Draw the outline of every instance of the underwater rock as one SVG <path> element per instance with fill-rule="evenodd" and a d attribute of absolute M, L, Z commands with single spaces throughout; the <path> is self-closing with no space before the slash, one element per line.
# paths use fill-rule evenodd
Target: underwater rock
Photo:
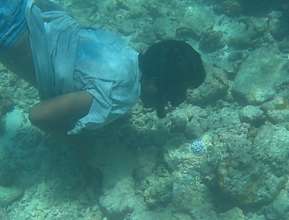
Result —
<path fill-rule="evenodd" d="M 157 172 L 153 174 L 144 179 L 142 186 L 143 193 L 145 204 L 151 208 L 155 208 L 163 206 L 165 206 L 171 201 L 172 193 L 172 179 L 170 174 L 167 170 L 163 168 L 160 168 L 154 172 Z"/>
<path fill-rule="evenodd" d="M 224 213 L 220 214 L 220 219 L 223 220 L 244 220 L 246 219 L 244 213 L 243 215 L 243 211 L 239 208 L 235 207 L 236 208 L 231 209 L 228 211 Z"/>
<path fill-rule="evenodd" d="M 190 139 L 193 138 L 197 138 L 203 135 L 203 134 L 207 128 L 206 123 L 205 121 L 204 123 L 200 122 L 197 118 L 194 118 L 194 120 L 191 120 L 188 124 L 185 131 L 185 137 Z"/>
<path fill-rule="evenodd" d="M 152 174 L 157 165 L 159 158 L 160 153 L 160 149 L 159 149 L 155 147 L 151 147 L 147 146 L 140 150 L 138 155 L 137 158 L 137 165 L 132 174 L 135 182 L 137 185 L 142 183 L 141 182 L 146 178 Z"/>
<path fill-rule="evenodd" d="M 187 140 L 183 139 L 175 140 L 169 140 L 164 149 L 165 153 L 164 154 L 164 158 L 165 162 L 169 169 L 176 171 L 179 170 L 190 173 L 193 169 L 192 175 L 200 169 L 201 164 L 205 161 L 206 157 L 206 153 L 209 147 L 211 147 L 210 142 L 210 135 L 204 134 L 203 136 L 197 139 L 193 140 Z M 195 151 L 195 144 L 202 148 L 201 150 Z"/>
<path fill-rule="evenodd" d="M 104 212 L 105 216 L 109 217 L 109 219 L 114 220 L 124 219 L 128 216 L 132 214 L 135 210 L 139 210 L 139 209 L 143 210 L 144 204 L 143 205 L 143 200 L 140 196 L 135 194 L 134 187 L 134 183 L 132 179 L 127 177 L 122 179 L 118 181 L 116 185 L 110 189 L 105 190 L 103 195 L 101 196 L 99 201 L 100 205 Z"/>
<path fill-rule="evenodd" d="M 169 20 L 165 17 L 161 17 L 163 18 L 159 18 L 155 19 L 154 23 L 153 24 L 153 30 L 154 34 L 158 40 L 163 39 L 170 39 L 174 38 L 174 31 L 172 27 L 174 27 L 174 24 Z"/>
<path fill-rule="evenodd" d="M 218 147 L 225 147 L 225 154 L 221 156 L 217 167 L 217 183 L 220 190 L 226 195 L 235 201 L 241 206 L 261 206 L 271 202 L 279 193 L 282 188 L 284 187 L 288 177 L 289 162 L 289 133 L 284 127 L 269 125 L 264 125 L 259 131 L 254 141 L 254 145 L 246 137 L 223 132 L 218 134 L 219 141 L 215 142 L 216 146 L 222 144 Z"/>
<path fill-rule="evenodd" d="M 0 186 L 0 206 L 5 206 L 10 205 L 14 202 L 21 198 L 23 195 L 24 191 L 22 189 L 13 187 L 6 187 Z"/>
<path fill-rule="evenodd" d="M 212 196 L 207 186 L 203 183 L 199 174 L 191 169 L 191 172 L 187 169 L 179 169 L 173 173 L 173 178 L 172 203 L 173 207 L 180 212 L 189 213 L 192 219 L 206 219 L 217 220 L 218 218 L 212 202 Z"/>
<path fill-rule="evenodd" d="M 214 52 L 219 49 L 223 48 L 225 45 L 222 38 L 222 34 L 221 32 L 210 30 L 212 31 L 208 31 L 202 34 L 199 43 L 199 47 L 203 52 L 208 53 Z"/>
<path fill-rule="evenodd" d="M 271 34 L 277 41 L 279 41 L 285 38 L 288 34 L 289 29 L 287 23 L 288 15 L 285 15 L 278 11 L 272 11 L 269 16 L 269 18 L 268 27 Z"/>
<path fill-rule="evenodd" d="M 271 123 L 276 124 L 288 123 L 289 121 L 289 109 L 285 109 L 281 110 L 279 109 L 275 109 L 277 110 L 270 110 L 266 112 L 267 118 Z"/>
<path fill-rule="evenodd" d="M 175 209 L 182 212 L 189 212 L 193 217 L 193 219 L 201 219 L 205 216 L 211 216 L 207 219 L 216 219 L 216 214 L 210 200 L 211 199 L 209 191 L 207 187 L 203 184 L 199 175 L 195 172 L 191 172 L 191 173 L 184 171 L 180 169 L 173 174 L 174 178 L 173 184 L 172 199 L 172 203 Z"/>
<path fill-rule="evenodd" d="M 263 109 L 266 115 L 266 119 L 272 123 L 275 124 L 289 123 L 289 105 L 288 96 L 276 96 L 275 98 L 267 102 L 262 105 L 262 109 Z"/>
<path fill-rule="evenodd" d="M 206 122 L 208 115 L 207 111 L 205 109 L 198 106 L 190 105 L 183 105 L 179 107 L 171 113 L 167 115 L 170 121 L 170 131 L 173 133 L 184 133 L 186 137 L 193 138 L 199 137 L 206 129 Z"/>
<path fill-rule="evenodd" d="M 283 56 L 283 58 L 288 59 L 289 55 L 289 38 L 285 38 L 284 40 L 276 42 L 278 46 L 279 51 L 280 49 L 281 56 Z M 283 89 L 285 89 L 288 87 L 283 86 Z"/>
<path fill-rule="evenodd" d="M 122 129 L 123 136 L 125 134 L 127 141 L 130 137 L 132 140 L 127 142 L 135 142 L 135 145 L 140 146 L 162 146 L 166 142 L 169 135 L 171 121 L 168 114 L 166 118 L 160 119 L 158 118 L 155 111 L 151 109 L 147 109 L 140 105 L 136 105 L 136 107 L 130 116 L 129 123 L 130 129 Z"/>
<path fill-rule="evenodd" d="M 188 103 L 198 105 L 208 105 L 213 104 L 220 99 L 225 98 L 227 94 L 229 87 L 229 81 L 227 78 L 226 74 L 222 69 L 208 65 L 205 65 L 205 69 L 207 73 L 207 76 L 205 81 L 199 88 L 192 90 L 188 90 L 187 97 L 187 99 Z"/>
<path fill-rule="evenodd" d="M 282 190 L 278 196 L 276 198 L 269 206 L 264 209 L 265 211 L 265 215 L 268 220 L 284 220 L 288 218 L 289 214 L 289 202 L 288 204 L 289 199 L 289 195 L 288 190 Z"/>
<path fill-rule="evenodd" d="M 214 26 L 215 22 L 215 16 L 210 9 L 207 8 L 202 5 L 195 3 L 192 2 L 186 9 L 182 18 L 181 26 L 177 28 L 176 29 L 176 30 L 181 29 L 188 29 L 192 36 L 194 39 L 194 37 L 198 38 L 202 35 L 201 34 L 206 32 Z M 210 14 L 210 16 L 207 15 Z"/>
<path fill-rule="evenodd" d="M 232 92 L 236 99 L 236 100 L 250 104 L 257 104 L 262 103 L 272 98 L 276 93 L 275 87 L 276 85 L 288 80 L 288 62 L 278 55 L 280 51 L 274 47 L 265 47 L 256 50 L 250 54 L 248 58 L 241 65 L 236 77 L 234 81 L 233 88 Z"/>
<path fill-rule="evenodd" d="M 202 165 L 206 160 L 207 156 L 206 151 L 211 147 L 209 143 L 209 138 L 205 135 L 198 141 L 202 142 L 201 146 L 197 147 L 203 147 L 203 150 L 195 152 L 192 147 L 192 143 L 183 143 L 180 139 L 179 143 L 177 140 L 173 141 L 174 140 L 169 141 L 165 147 L 166 151 L 164 157 L 165 161 L 170 169 L 173 170 L 172 177 L 172 185 L 173 183 L 171 198 L 171 203 L 175 209 L 181 212 L 190 213 L 193 219 L 217 219 L 217 215 L 212 204 L 212 198 L 208 188 L 203 182 L 201 177 L 200 172 Z M 195 144 L 194 140 L 193 144 Z"/>
<path fill-rule="evenodd" d="M 171 131 L 176 132 L 183 132 L 186 128 L 189 121 L 190 115 L 185 110 L 181 109 L 176 109 L 178 110 L 174 111 L 170 117 L 171 121 Z"/>
<path fill-rule="evenodd" d="M 223 128 L 227 130 L 232 130 L 236 128 L 237 127 L 241 129 L 236 129 L 235 132 L 239 132 L 239 133 L 242 137 L 244 130 L 242 130 L 243 127 L 238 113 L 239 111 L 239 107 L 229 106 L 224 106 L 226 107 L 218 108 L 212 108 L 210 114 L 208 114 L 207 125 L 209 129 L 209 131 L 214 131 L 214 130 L 218 131 L 218 129 Z"/>
<path fill-rule="evenodd" d="M 252 125 L 256 126 L 263 122 L 264 118 L 264 112 L 258 107 L 250 105 L 248 105 L 241 109 L 240 114 L 239 112 L 240 118 L 240 119 L 242 122 L 246 122 L 251 124 Z"/>
<path fill-rule="evenodd" d="M 266 112 L 274 110 L 284 110 L 289 109 L 289 97 L 276 95 L 273 99 L 267 102 L 266 102 L 261 106 L 264 111 Z"/>
<path fill-rule="evenodd" d="M 289 155 L 289 131 L 282 126 L 267 124 L 260 128 L 257 135 L 254 141 L 254 150 L 253 154 L 261 165 L 265 165 L 273 179 L 274 178 L 281 180 L 275 183 L 281 182 L 282 179 L 287 179 L 287 174 L 289 170 L 289 159 L 288 161 Z M 278 188 L 276 184 L 274 188 Z"/>
<path fill-rule="evenodd" d="M 230 48 L 239 49 L 244 50 L 242 49 L 254 48 L 256 47 L 256 43 L 259 39 L 258 40 L 260 34 L 255 27 L 251 21 L 252 20 L 245 20 L 243 19 L 238 22 L 228 21 L 221 27 L 220 28 L 223 33 L 223 38 L 224 40 Z"/>
<path fill-rule="evenodd" d="M 194 138 L 198 138 L 201 137 L 208 128 L 208 121 L 207 123 L 209 113 L 203 108 L 196 106 L 192 106 L 188 105 L 188 108 L 189 106 L 192 113 L 190 118 L 189 116 L 189 121 L 184 132 L 185 136 L 190 139 Z"/>

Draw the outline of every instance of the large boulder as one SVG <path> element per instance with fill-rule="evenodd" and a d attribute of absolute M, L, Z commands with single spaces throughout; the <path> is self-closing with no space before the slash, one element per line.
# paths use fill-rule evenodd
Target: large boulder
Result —
<path fill-rule="evenodd" d="M 288 81 L 288 60 L 281 57 L 278 49 L 274 47 L 265 47 L 253 51 L 241 65 L 233 84 L 233 93 L 238 101 L 243 101 L 249 104 L 257 104 L 262 103 L 274 97 L 277 92 L 276 87 L 284 82 Z"/>
<path fill-rule="evenodd" d="M 282 190 L 278 196 L 265 210 L 265 215 L 268 220 L 279 220 L 288 219 L 289 211 L 289 205 L 288 200 L 289 202 L 289 196 L 288 189 L 286 190 Z"/>
<path fill-rule="evenodd" d="M 216 133 L 215 140 L 215 147 L 220 148 L 224 148 L 224 153 L 220 158 L 217 167 L 217 175 L 216 179 L 219 190 L 225 195 L 237 202 L 241 206 L 262 206 L 273 201 L 279 193 L 285 186 L 288 177 L 289 157 L 289 133 L 284 127 L 271 125 L 264 125 L 258 132 L 255 138 L 252 141 L 245 136 L 241 136 L 225 130 Z"/>

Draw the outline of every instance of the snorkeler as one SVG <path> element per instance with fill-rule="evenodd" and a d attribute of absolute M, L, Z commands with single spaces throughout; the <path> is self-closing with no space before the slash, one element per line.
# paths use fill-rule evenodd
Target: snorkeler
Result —
<path fill-rule="evenodd" d="M 32 107 L 28 117 L 32 124 L 46 131 L 64 130 L 70 134 L 77 133 L 84 129 L 93 129 L 101 127 L 113 121 L 128 112 L 140 97 L 145 106 L 155 109 L 159 117 L 165 117 L 165 106 L 169 103 L 175 107 L 184 101 L 186 97 L 186 89 L 195 88 L 201 85 L 205 78 L 205 72 L 200 55 L 187 43 L 175 40 L 167 40 L 159 42 L 151 46 L 144 53 L 139 53 L 133 49 L 118 35 L 101 29 L 82 27 L 58 5 L 47 0 L 1 0 L 0 11 L 0 61 L 9 69 L 29 82 L 38 89 L 41 102 Z"/>

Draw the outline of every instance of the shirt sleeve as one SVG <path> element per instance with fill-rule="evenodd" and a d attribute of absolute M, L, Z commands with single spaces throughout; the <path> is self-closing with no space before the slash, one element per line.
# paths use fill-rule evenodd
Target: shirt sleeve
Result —
<path fill-rule="evenodd" d="M 85 29 L 80 32 L 80 38 L 74 74 L 74 81 L 78 90 L 86 91 L 93 96 L 93 101 L 88 114 L 76 122 L 74 128 L 67 134 L 75 134 L 84 129 L 87 130 L 94 130 L 110 123 L 128 112 L 135 103 L 139 95 L 139 79 L 137 57 L 137 52 L 130 47 L 118 37 L 108 31 Z"/>
<path fill-rule="evenodd" d="M 95 88 L 86 90 L 87 92 L 93 96 L 93 100 L 89 110 L 88 114 L 83 117 L 76 122 L 73 128 L 69 131 L 68 132 L 69 135 L 77 134 L 78 133 L 84 129 L 89 130 L 94 130 L 103 126 L 109 122 L 111 120 L 108 120 L 110 113 L 112 110 L 112 102 L 110 97 L 111 93 L 112 86 L 112 82 L 99 82 Z"/>

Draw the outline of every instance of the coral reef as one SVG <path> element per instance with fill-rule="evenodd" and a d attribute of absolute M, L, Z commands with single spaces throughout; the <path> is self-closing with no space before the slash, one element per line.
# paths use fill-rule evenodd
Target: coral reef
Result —
<path fill-rule="evenodd" d="M 157 168 L 159 169 L 155 171 L 157 173 L 155 173 L 150 176 L 146 177 L 143 181 L 142 187 L 140 188 L 143 188 L 143 194 L 145 203 L 150 207 L 155 207 L 155 208 L 159 207 L 164 206 L 171 201 L 172 187 L 173 187 L 171 174 L 165 169 L 163 168 Z"/>
<path fill-rule="evenodd" d="M 271 1 L 251 0 L 205 0 L 164 1 L 150 0 L 107 0 L 103 1 L 77 0 L 54 0 L 64 6 L 84 25 L 103 27 L 120 33 L 129 40 L 131 45 L 141 51 L 153 42 L 174 38 L 186 41 L 202 54 L 207 74 L 206 82 L 196 90 L 189 89 L 186 101 L 177 107 L 168 107 L 167 118 L 159 119 L 153 110 L 144 108 L 139 102 L 134 108 L 131 114 L 100 130 L 95 135 L 87 134 L 64 143 L 54 137 L 44 135 L 30 125 L 27 119 L 28 109 L 38 100 L 37 91 L 0 65 L 0 117 L 2 128 L 0 140 L 0 219 L 56 220 L 60 219 L 79 220 L 209 220 L 287 220 L 289 199 L 288 190 L 289 121 L 288 62 L 289 43 L 287 19 L 289 10 L 288 2 L 284 0 Z"/>
<path fill-rule="evenodd" d="M 207 32 L 202 34 L 200 39 L 199 46 L 200 50 L 204 51 L 205 52 L 212 52 L 216 51 L 221 48 L 225 46 L 224 42 L 222 40 L 222 34 L 221 32 L 213 31 L 209 31 Z"/>
<path fill-rule="evenodd" d="M 261 128 L 252 142 L 242 135 L 248 136 L 248 126 L 242 125 L 235 132 L 223 130 L 215 139 L 216 143 L 215 147 L 222 148 L 225 153 L 220 158 L 216 158 L 216 155 L 213 155 L 215 166 L 217 170 L 215 178 L 216 183 L 211 183 L 212 185 L 216 184 L 219 189 L 241 206 L 246 207 L 257 206 L 267 204 L 273 201 L 280 192 L 285 186 L 287 181 L 287 162 L 288 148 L 283 146 L 287 146 L 287 140 L 289 133 L 285 128 L 271 125 L 265 125 Z M 270 140 L 268 138 L 270 134 Z"/>
<path fill-rule="evenodd" d="M 244 122 L 251 124 L 252 126 L 256 126 L 256 127 L 263 123 L 265 119 L 265 117 L 264 113 L 262 109 L 256 106 L 248 105 L 247 104 L 240 112 L 240 119 L 243 123 Z"/>
<path fill-rule="evenodd" d="M 265 214 L 266 218 L 270 220 L 285 219 L 288 217 L 288 201 L 289 197 L 288 192 L 287 190 L 282 190 L 276 198 L 265 210 Z"/>

